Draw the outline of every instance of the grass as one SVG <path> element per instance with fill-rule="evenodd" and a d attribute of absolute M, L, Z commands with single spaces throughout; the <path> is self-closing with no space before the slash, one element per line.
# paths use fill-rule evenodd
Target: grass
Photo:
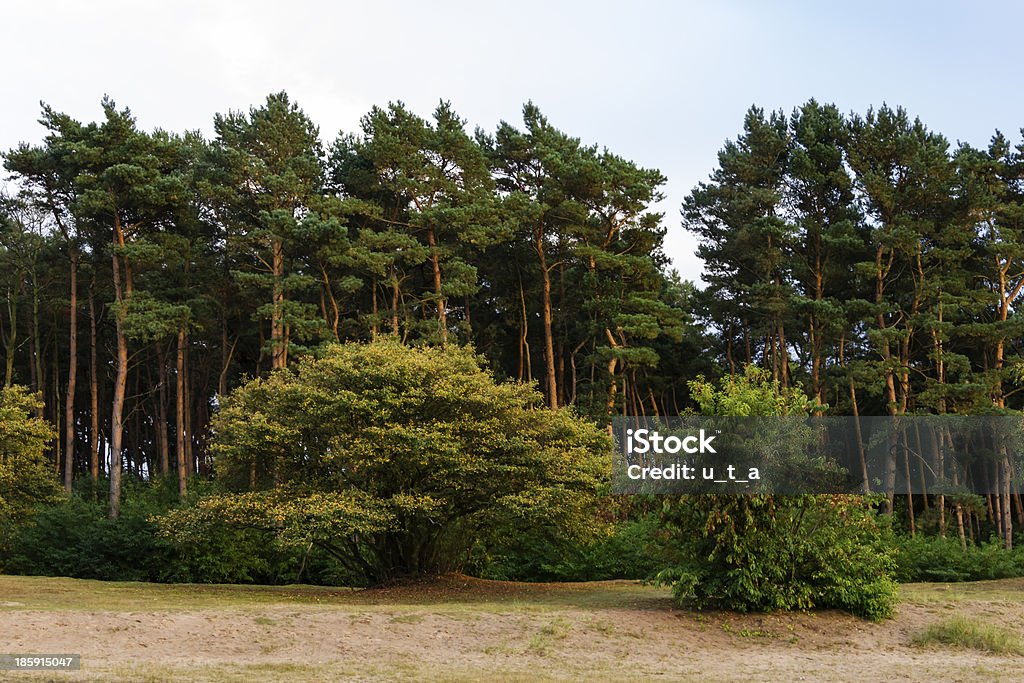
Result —
<path fill-rule="evenodd" d="M 464 577 L 443 577 L 436 581 L 367 590 L 305 585 L 269 586 L 203 584 L 161 584 L 0 575 L 0 610 L 59 610 L 152 611 L 263 606 L 267 605 L 326 606 L 359 610 L 369 606 L 411 607 L 434 606 L 453 613 L 463 609 L 473 612 L 545 612 L 567 607 L 599 610 L 613 608 L 662 610 L 670 607 L 671 597 L 668 590 L 631 582 L 597 582 L 585 584 L 527 584 L 483 581 Z"/>
<path fill-rule="evenodd" d="M 394 615 L 389 621 L 389 623 L 404 624 L 420 624 L 424 619 L 424 615 L 417 613 L 410 613 L 406 614 Z"/>
<path fill-rule="evenodd" d="M 569 621 L 563 618 L 559 618 L 544 625 L 535 633 L 530 638 L 527 648 L 529 652 L 543 656 L 545 656 L 549 653 L 554 642 L 565 639 L 568 635 L 572 625 Z"/>
<path fill-rule="evenodd" d="M 1024 642 L 1015 634 L 1005 629 L 973 619 L 961 616 L 955 616 L 933 624 L 913 638 L 914 645 L 923 646 L 938 644 L 996 654 L 1024 655 Z"/>
<path fill-rule="evenodd" d="M 0 576 L 0 609 L 35 610 L 106 610 L 115 611 L 138 610 L 166 610 L 248 606 L 264 604 L 294 603 L 305 605 L 327 604 L 341 602 L 355 594 L 354 589 L 313 586 L 248 586 L 205 584 L 160 584 L 129 582 L 118 582 L 42 577 Z"/>
<path fill-rule="evenodd" d="M 965 602 L 980 602 L 1014 604 L 1018 605 L 1024 602 L 1024 578 L 985 581 L 948 583 L 925 583 L 903 584 L 899 586 L 899 598 L 900 602 L 918 605 L 933 605 L 938 604 L 947 605 Z"/>

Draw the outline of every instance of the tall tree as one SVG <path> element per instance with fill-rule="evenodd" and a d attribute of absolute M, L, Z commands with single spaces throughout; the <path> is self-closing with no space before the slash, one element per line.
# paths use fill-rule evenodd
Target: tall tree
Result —
<path fill-rule="evenodd" d="M 534 104 L 528 103 L 523 107 L 524 131 L 502 121 L 492 141 L 483 138 L 495 170 L 504 208 L 518 239 L 528 243 L 534 254 L 537 274 L 540 280 L 541 320 L 545 372 L 543 386 L 547 404 L 553 411 L 559 407 L 559 392 L 556 373 L 554 309 L 552 290 L 552 271 L 559 266 L 569 247 L 567 224 L 582 219 L 580 208 L 572 199 L 573 166 L 580 162 L 580 142 L 553 127 Z"/>
<path fill-rule="evenodd" d="M 236 112 L 216 116 L 214 124 L 216 135 L 213 146 L 217 176 L 213 186 L 217 189 L 216 210 L 227 227 L 229 243 L 249 257 L 236 273 L 240 283 L 269 289 L 270 301 L 259 312 L 270 321 L 269 349 L 272 370 L 287 367 L 290 345 L 295 334 L 310 333 L 317 319 L 313 306 L 294 296 L 317 282 L 308 274 L 291 267 L 302 250 L 302 222 L 312 211 L 311 205 L 324 187 L 323 152 L 318 129 L 300 108 L 284 92 L 268 95 L 263 107 L 252 107 L 248 113 Z"/>
<path fill-rule="evenodd" d="M 884 383 L 888 414 L 897 416 L 907 412 L 911 397 L 911 347 L 926 297 L 926 272 L 922 266 L 935 236 L 947 226 L 954 175 L 945 138 L 928 130 L 919 119 L 912 120 L 902 108 L 895 110 L 883 105 L 878 111 L 869 110 L 864 117 L 854 116 L 850 123 L 849 163 L 853 169 L 868 221 L 873 258 L 858 267 L 871 276 L 874 292 L 867 304 L 874 327 L 869 335 L 879 357 L 876 367 Z M 890 455 L 885 481 L 888 509 L 892 509 L 896 462 Z"/>
<path fill-rule="evenodd" d="M 57 112 L 45 104 L 40 121 L 48 132 L 41 146 L 23 144 L 5 155 L 4 165 L 19 181 L 23 197 L 48 215 L 63 241 L 69 263 L 69 356 L 64 415 L 64 450 L 63 482 L 66 491 L 71 492 L 75 449 L 75 403 L 78 362 L 78 276 L 82 245 L 77 222 L 72 210 L 77 198 L 75 180 L 77 163 L 74 141 L 81 136 L 81 124 L 66 115 Z"/>
<path fill-rule="evenodd" d="M 806 323 L 806 356 L 810 357 L 809 391 L 821 406 L 828 403 L 826 382 L 827 364 L 841 337 L 850 336 L 845 302 L 855 294 L 859 281 L 851 266 L 865 246 L 859 211 L 855 201 L 853 181 L 846 168 L 845 149 L 848 138 L 846 122 L 834 105 L 823 105 L 811 100 L 793 112 L 789 123 L 792 145 L 786 177 L 786 200 L 789 218 L 797 231 L 793 243 L 792 273 L 796 309 Z M 856 402 L 856 393 L 852 392 L 850 402 Z"/>
<path fill-rule="evenodd" d="M 706 303 L 708 315 L 725 328 L 726 354 L 731 372 L 738 366 L 737 355 L 743 363 L 758 362 L 756 344 L 763 344 L 760 361 L 784 387 L 789 385 L 789 345 L 785 331 L 786 322 L 792 315 L 793 294 L 788 269 L 794 238 L 794 227 L 784 219 L 782 203 L 789 145 L 786 117 L 779 111 L 766 116 L 763 110 L 753 107 L 746 114 L 743 134 L 735 141 L 728 141 L 718 155 L 718 166 L 707 183 L 701 183 L 683 202 L 684 225 L 699 238 L 698 255 L 705 261 Z"/>
<path fill-rule="evenodd" d="M 362 137 L 342 136 L 332 154 L 335 182 L 363 203 L 378 230 L 398 229 L 413 236 L 426 247 L 430 274 L 427 294 L 420 297 L 434 309 L 435 331 L 427 336 L 446 342 L 450 332 L 449 312 L 452 297 L 464 298 L 476 292 L 477 270 L 469 261 L 471 249 L 484 247 L 493 242 L 499 227 L 495 220 L 493 185 L 485 156 L 480 147 L 464 130 L 465 122 L 456 115 L 449 103 L 443 102 L 434 110 L 433 121 L 427 121 L 408 111 L 402 103 L 391 103 L 387 109 L 375 108 L 362 119 Z M 462 319 L 467 318 L 469 312 L 462 310 Z"/>
<path fill-rule="evenodd" d="M 166 219 L 169 210 L 184 194 L 182 175 L 182 149 L 175 139 L 160 131 L 151 135 L 139 130 L 129 109 L 118 110 L 113 100 L 103 99 L 104 118 L 102 122 L 79 127 L 71 142 L 80 161 L 74 181 L 79 195 L 73 208 L 77 218 L 108 228 L 114 302 L 112 306 L 116 336 L 115 376 L 112 401 L 110 439 L 110 517 L 117 518 L 120 509 L 124 447 L 124 415 L 129 363 L 128 341 L 131 326 L 139 324 L 133 313 L 145 315 L 147 298 L 136 296 L 134 260 L 146 258 L 148 246 L 142 236 L 153 224 Z"/>

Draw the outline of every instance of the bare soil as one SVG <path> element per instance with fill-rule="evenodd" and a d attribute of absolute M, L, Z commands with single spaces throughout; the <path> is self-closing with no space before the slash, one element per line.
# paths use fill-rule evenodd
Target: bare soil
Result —
<path fill-rule="evenodd" d="M 16 674 L 25 680 L 235 681 L 272 680 L 515 680 L 854 681 L 1024 681 L 1024 658 L 961 649 L 915 646 L 911 640 L 931 624 L 954 615 L 973 617 L 1024 636 L 1024 580 L 904 586 L 895 619 L 877 624 L 836 612 L 771 614 L 697 613 L 673 608 L 667 591 L 630 582 L 571 584 L 518 584 L 449 576 L 413 584 L 359 591 L 306 587 L 166 586 L 0 576 L 0 653 L 80 653 L 84 667 L 78 672 Z"/>

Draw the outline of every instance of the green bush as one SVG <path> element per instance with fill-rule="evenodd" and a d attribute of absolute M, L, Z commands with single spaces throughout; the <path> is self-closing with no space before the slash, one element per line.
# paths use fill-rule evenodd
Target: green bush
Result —
<path fill-rule="evenodd" d="M 75 495 L 59 505 L 40 508 L 31 520 L 20 527 L 14 537 L 10 556 L 5 564 L 5 571 L 13 573 L 109 580 L 159 581 L 174 563 L 173 548 L 155 537 L 154 530 L 146 519 L 148 509 L 133 497 L 126 496 L 123 513 L 118 520 L 108 519 L 104 503 L 88 501 Z"/>
<path fill-rule="evenodd" d="M 764 495 L 697 495 L 665 499 L 661 520 L 675 561 L 658 575 L 661 581 L 671 583 L 678 603 L 745 611 L 838 608 L 876 621 L 890 616 L 896 599 L 895 556 L 891 531 L 877 522 L 872 498 L 863 496 L 811 495 L 790 496 Z M 747 367 L 743 374 L 727 377 L 717 386 L 700 377 L 689 385 L 692 395 L 704 414 L 736 416 L 808 415 L 816 406 L 796 387 L 783 387 L 762 369 Z"/>
<path fill-rule="evenodd" d="M 664 552 L 658 537 L 660 527 L 657 515 L 647 515 L 637 519 L 620 522 L 609 527 L 608 532 L 583 542 L 566 539 L 551 539 L 527 529 L 506 537 L 505 541 L 479 547 L 471 560 L 469 571 L 479 577 L 498 580 L 575 582 L 620 579 L 651 579 L 664 564 Z"/>
<path fill-rule="evenodd" d="M 185 548 L 223 527 L 271 531 L 279 542 L 297 549 L 317 548 L 334 557 L 362 582 L 374 583 L 421 574 L 463 570 L 472 548 L 501 528 L 520 534 L 541 526 L 564 538 L 584 538 L 597 532 L 597 493 L 610 465 L 610 442 L 606 434 L 568 409 L 547 410 L 534 387 L 495 381 L 472 349 L 457 346 L 409 348 L 391 339 L 368 344 L 331 345 L 320 359 L 302 359 L 294 369 L 251 381 L 226 396 L 213 422 L 212 450 L 219 479 L 232 493 L 204 497 L 191 507 L 174 510 L 159 519 L 163 532 Z"/>
<path fill-rule="evenodd" d="M 58 505 L 39 507 L 34 515 L 17 527 L 2 566 L 7 573 L 127 581 L 214 583 L 292 583 L 300 580 L 310 583 L 344 583 L 349 579 L 331 558 L 313 549 L 298 549 L 280 546 L 269 532 L 225 526 L 209 529 L 206 536 L 187 546 L 178 546 L 161 536 L 153 517 L 167 512 L 176 502 L 176 482 L 156 481 L 149 485 L 126 482 L 121 514 L 118 519 L 109 519 L 104 498 L 91 495 L 92 489 L 103 490 L 102 486 L 83 485 L 81 491 Z M 197 493 L 202 493 L 202 482 L 196 482 Z"/>
<path fill-rule="evenodd" d="M 914 537 L 904 536 L 899 538 L 896 577 L 900 582 L 953 582 L 1010 578 L 1024 576 L 1024 549 L 1016 547 L 1008 553 L 997 538 L 980 545 L 969 544 L 965 551 L 957 538 L 918 535 Z"/>
<path fill-rule="evenodd" d="M 897 596 L 894 578 L 895 554 L 886 529 L 877 523 L 871 499 L 858 496 L 744 496 L 700 495 L 666 501 L 662 519 L 674 542 L 678 563 L 658 575 L 662 581 L 671 582 L 677 602 L 702 608 L 711 607 L 743 611 L 765 611 L 822 608 L 838 608 L 876 621 L 890 616 Z"/>

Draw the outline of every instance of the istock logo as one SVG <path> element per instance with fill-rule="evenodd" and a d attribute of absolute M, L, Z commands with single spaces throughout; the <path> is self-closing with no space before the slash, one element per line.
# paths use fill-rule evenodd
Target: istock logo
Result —
<path fill-rule="evenodd" d="M 640 454 L 652 453 L 659 454 L 676 454 L 683 452 L 688 454 L 705 453 L 717 453 L 712 445 L 715 435 L 706 435 L 705 429 L 700 429 L 698 435 L 690 435 L 681 438 L 673 435 L 664 438 L 657 430 L 639 429 L 626 429 L 626 452 Z"/>

